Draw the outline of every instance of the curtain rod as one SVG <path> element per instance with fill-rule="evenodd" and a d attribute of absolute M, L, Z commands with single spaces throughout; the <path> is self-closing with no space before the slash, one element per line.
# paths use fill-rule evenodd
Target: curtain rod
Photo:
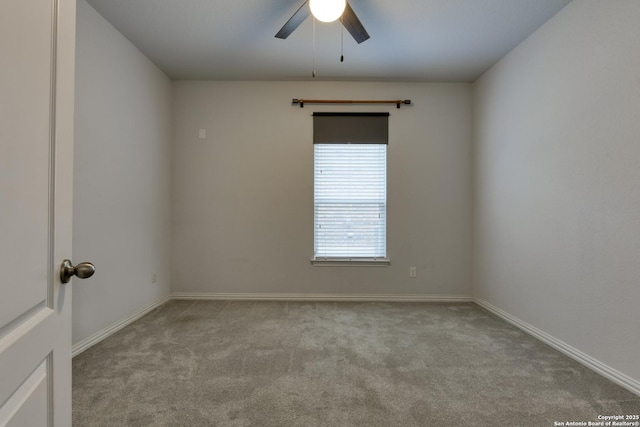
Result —
<path fill-rule="evenodd" d="M 299 104 L 302 109 L 305 103 L 316 104 L 396 104 L 398 110 L 402 104 L 407 105 L 411 105 L 411 100 L 408 99 L 404 100 L 322 100 L 300 99 L 293 99 L 291 104 Z"/>

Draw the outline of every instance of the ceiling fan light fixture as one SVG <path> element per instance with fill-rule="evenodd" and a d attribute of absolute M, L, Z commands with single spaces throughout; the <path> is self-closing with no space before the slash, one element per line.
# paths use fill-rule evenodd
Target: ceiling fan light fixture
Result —
<path fill-rule="evenodd" d="M 323 22 L 332 22 L 338 19 L 344 12 L 346 5 L 346 0 L 309 0 L 309 5 L 311 12 L 315 18 Z"/>

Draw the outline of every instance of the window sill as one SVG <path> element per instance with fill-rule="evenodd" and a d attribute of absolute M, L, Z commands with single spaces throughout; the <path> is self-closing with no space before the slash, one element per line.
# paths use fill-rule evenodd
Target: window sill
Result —
<path fill-rule="evenodd" d="M 355 266 L 360 267 L 364 266 L 383 267 L 390 265 L 391 261 L 386 258 L 326 258 L 321 257 L 317 258 L 313 258 L 309 261 L 315 266 L 334 267 L 340 267 Z"/>

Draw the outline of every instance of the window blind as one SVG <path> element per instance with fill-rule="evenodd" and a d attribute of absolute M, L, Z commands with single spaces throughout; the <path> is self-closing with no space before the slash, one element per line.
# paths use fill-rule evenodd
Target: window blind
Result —
<path fill-rule="evenodd" d="M 320 126 L 330 128 L 330 130 L 316 133 L 316 117 L 314 113 L 314 258 L 343 258 L 354 259 L 386 258 L 386 210 L 387 116 L 340 115 L 339 125 L 331 128 L 330 121 L 323 120 Z M 373 135 L 371 127 L 367 127 L 369 140 L 374 139 L 373 143 L 365 143 L 361 138 L 355 143 L 347 143 L 346 139 L 353 139 L 354 130 L 363 123 L 362 117 L 383 121 L 383 125 L 374 125 L 373 128 L 378 130 L 377 136 Z M 344 117 L 358 119 L 355 127 L 350 127 Z M 337 132 L 340 128 L 348 131 L 343 133 Z M 324 137 L 333 134 L 328 142 Z M 317 134 L 324 136 L 316 139 Z M 320 116 L 324 118 L 333 116 Z"/>

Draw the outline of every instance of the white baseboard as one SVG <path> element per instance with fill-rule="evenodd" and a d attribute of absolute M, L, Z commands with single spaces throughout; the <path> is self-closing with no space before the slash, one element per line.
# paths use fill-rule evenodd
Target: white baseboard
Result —
<path fill-rule="evenodd" d="M 474 298 L 474 302 L 481 307 L 494 314 L 525 332 L 550 346 L 587 367 L 615 383 L 635 394 L 640 396 L 640 382 L 595 359 L 583 352 L 556 338 L 508 313 L 481 299 Z"/>
<path fill-rule="evenodd" d="M 176 300 L 234 300 L 289 301 L 340 301 L 363 302 L 457 302 L 461 303 L 466 302 L 474 302 L 471 296 L 427 294 L 313 294 L 291 293 L 202 293 L 178 292 L 171 294 L 171 299 Z"/>
<path fill-rule="evenodd" d="M 139 319 L 153 310 L 171 300 L 170 295 L 145 307 L 137 311 L 129 316 L 118 321 L 104 329 L 80 341 L 72 346 L 72 357 L 75 357 L 118 331 Z"/>

